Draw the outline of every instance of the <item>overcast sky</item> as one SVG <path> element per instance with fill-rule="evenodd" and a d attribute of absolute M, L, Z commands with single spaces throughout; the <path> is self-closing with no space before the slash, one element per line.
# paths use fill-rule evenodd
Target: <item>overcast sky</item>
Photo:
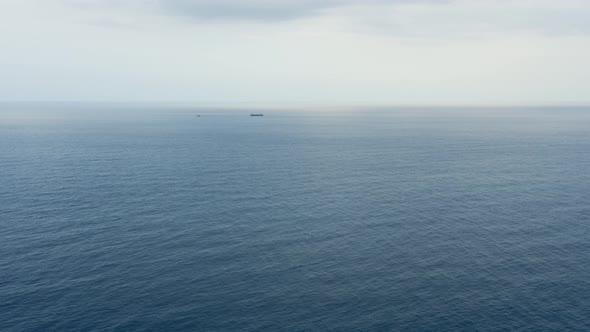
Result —
<path fill-rule="evenodd" d="M 0 100 L 155 101 L 170 101 L 204 103 L 274 103 L 437 104 L 590 104 L 590 0 L 203 0 L 0 0 Z"/>

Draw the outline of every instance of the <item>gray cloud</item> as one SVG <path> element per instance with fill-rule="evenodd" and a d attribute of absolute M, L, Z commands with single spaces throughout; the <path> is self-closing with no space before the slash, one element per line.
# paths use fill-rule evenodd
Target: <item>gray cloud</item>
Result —
<path fill-rule="evenodd" d="M 181 15 L 201 20 L 244 20 L 267 21 L 278 21 L 294 19 L 316 15 L 325 10 L 337 7 L 349 5 L 394 4 L 425 3 L 423 2 L 436 3 L 448 2 L 448 0 L 217 0 L 213 1 L 209 0 L 161 0 L 158 3 L 161 8 L 171 14 Z"/>
<path fill-rule="evenodd" d="M 282 103 L 290 101 L 353 103 L 364 101 L 372 103 L 525 103 L 588 102 L 590 98 L 590 67 L 586 65 L 590 54 L 590 3 L 586 0 L 480 0 L 432 1 L 428 5 L 406 6 L 411 1 L 359 0 L 266 0 L 213 0 L 207 1 L 165 0 L 0 0 L 1 41 L 0 72 L 11 80 L 0 80 L 0 99 L 45 100 L 162 100 L 233 103 L 259 101 Z M 319 19 L 298 20 L 318 14 Z M 266 24 L 241 24 L 243 20 Z"/>
<path fill-rule="evenodd" d="M 272 22 L 290 20 L 312 16 L 320 14 L 325 10 L 350 5 L 406 4 L 417 3 L 445 3 L 452 0 L 101 0 L 64 0 L 70 4 L 78 6 L 92 6 L 120 8 L 125 7 L 152 11 L 161 14 L 172 16 L 178 16 L 201 21 L 267 21 Z"/>
<path fill-rule="evenodd" d="M 539 2 L 519 2 L 515 0 L 498 0 L 463 2 L 452 0 L 60 0 L 72 5 L 91 9 L 96 7 L 129 13 L 146 12 L 157 15 L 163 15 L 195 22 L 281 22 L 322 15 L 335 15 L 346 18 L 376 32 L 414 37 L 424 36 L 429 37 L 451 37 L 474 36 L 515 31 L 529 31 L 549 35 L 588 35 L 590 31 L 590 24 L 587 18 L 590 13 L 590 6 L 580 4 L 580 0 L 564 0 L 563 5 L 557 6 L 549 0 L 539 0 Z M 340 11 L 335 14 L 333 10 L 358 5 L 368 9 L 368 13 L 356 9 Z M 422 6 L 413 12 L 407 4 L 429 4 L 434 6 Z M 100 22 L 108 22 L 104 18 Z"/>
<path fill-rule="evenodd" d="M 341 5 L 344 1 L 334 0 L 329 0 L 309 1 L 305 0 L 291 1 L 269 1 L 259 0 L 251 1 L 229 0 L 206 1 L 202 0 L 175 0 L 171 1 L 161 1 L 160 5 L 163 10 L 170 14 L 180 15 L 200 20 L 237 20 L 274 21 L 288 20 L 317 14 L 321 10 L 335 6 Z"/>

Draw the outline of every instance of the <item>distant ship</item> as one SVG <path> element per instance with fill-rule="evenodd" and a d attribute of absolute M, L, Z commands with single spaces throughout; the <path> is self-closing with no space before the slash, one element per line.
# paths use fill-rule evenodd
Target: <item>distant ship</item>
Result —
<path fill-rule="evenodd" d="M 258 116 L 265 116 L 261 113 L 251 113 L 250 115 L 251 117 Z"/>

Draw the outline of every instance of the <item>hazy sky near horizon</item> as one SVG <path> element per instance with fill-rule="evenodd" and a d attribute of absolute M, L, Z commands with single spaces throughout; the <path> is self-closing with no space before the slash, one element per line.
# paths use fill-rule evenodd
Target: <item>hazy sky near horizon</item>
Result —
<path fill-rule="evenodd" d="M 236 0 L 0 0 L 0 100 L 153 101 L 167 101 L 213 103 L 268 102 L 406 104 L 590 104 L 590 1 L 582 0 Z"/>

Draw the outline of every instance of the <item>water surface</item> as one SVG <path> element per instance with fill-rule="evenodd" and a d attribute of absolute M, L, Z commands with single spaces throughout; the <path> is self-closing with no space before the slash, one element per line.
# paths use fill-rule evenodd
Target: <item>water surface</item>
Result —
<path fill-rule="evenodd" d="M 5 331 L 573 331 L 590 329 L 590 108 L 457 108 L 227 109 L 126 105 L 3 105 L 0 111 L 0 330 Z M 248 117 L 252 111 L 265 113 L 265 117 Z"/>

